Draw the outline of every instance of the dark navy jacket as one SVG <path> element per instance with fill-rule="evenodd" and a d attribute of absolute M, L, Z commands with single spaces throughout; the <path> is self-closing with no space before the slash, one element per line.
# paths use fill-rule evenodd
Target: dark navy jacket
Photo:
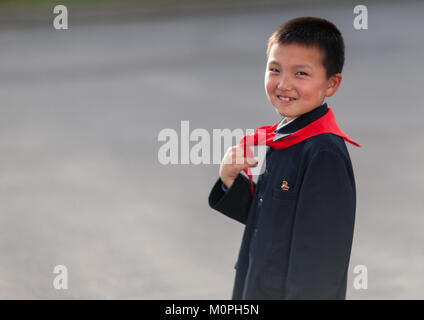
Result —
<path fill-rule="evenodd" d="M 333 134 L 320 134 L 285 149 L 277 150 L 269 147 L 266 158 L 266 169 L 255 185 L 255 193 L 252 198 L 248 177 L 240 173 L 229 190 L 225 192 L 222 187 L 222 182 L 219 178 L 209 195 L 209 205 L 214 209 L 246 225 L 236 267 L 236 274 L 232 299 L 345 299 L 348 270 L 354 227 L 356 200 L 355 181 L 349 154 L 343 139 Z M 328 105 L 324 104 L 282 126 L 278 125 L 275 140 L 296 131 L 322 116 L 328 111 Z M 287 182 L 283 190 L 283 181 Z"/>

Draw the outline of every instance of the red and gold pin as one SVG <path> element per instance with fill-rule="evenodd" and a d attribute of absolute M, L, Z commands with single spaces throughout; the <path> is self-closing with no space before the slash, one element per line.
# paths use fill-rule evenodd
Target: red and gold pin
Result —
<path fill-rule="evenodd" d="M 283 181 L 281 187 L 281 189 L 285 191 L 289 190 L 288 182 L 287 181 Z"/>

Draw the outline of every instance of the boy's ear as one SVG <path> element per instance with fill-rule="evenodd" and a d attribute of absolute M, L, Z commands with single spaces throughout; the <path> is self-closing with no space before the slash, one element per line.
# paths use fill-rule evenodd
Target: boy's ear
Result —
<path fill-rule="evenodd" d="M 326 97 L 331 97 L 338 89 L 342 80 L 342 76 L 341 73 L 339 73 L 332 75 L 328 80 L 328 86 L 326 92 Z"/>

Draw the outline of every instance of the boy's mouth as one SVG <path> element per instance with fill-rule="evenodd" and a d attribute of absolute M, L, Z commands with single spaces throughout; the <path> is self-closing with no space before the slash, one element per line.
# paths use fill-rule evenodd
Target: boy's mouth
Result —
<path fill-rule="evenodd" d="M 277 99 L 278 98 L 280 102 L 285 103 L 291 103 L 293 101 L 297 100 L 296 98 L 285 96 L 277 95 Z"/>

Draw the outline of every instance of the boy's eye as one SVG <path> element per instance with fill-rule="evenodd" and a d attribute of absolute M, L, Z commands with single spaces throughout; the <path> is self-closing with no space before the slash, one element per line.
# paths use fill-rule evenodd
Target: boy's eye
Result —
<path fill-rule="evenodd" d="M 270 68 L 269 71 L 274 72 L 279 72 L 278 69 L 274 68 Z"/>
<path fill-rule="evenodd" d="M 300 75 L 304 76 L 305 75 L 309 75 L 307 73 L 303 72 L 299 71 L 301 72 L 297 72 L 296 75 Z"/>

